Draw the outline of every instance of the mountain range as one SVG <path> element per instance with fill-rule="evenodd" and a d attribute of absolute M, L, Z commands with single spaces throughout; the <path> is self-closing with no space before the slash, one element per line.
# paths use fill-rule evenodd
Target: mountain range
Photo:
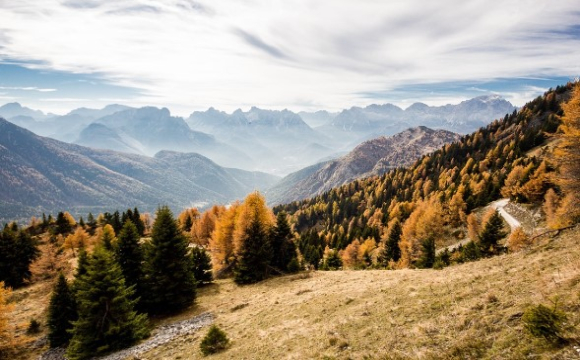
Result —
<path fill-rule="evenodd" d="M 90 211 L 95 213 L 136 206 L 145 211 L 153 211 L 160 205 L 166 204 L 177 210 L 191 206 L 201 207 L 214 203 L 228 203 L 255 190 L 264 190 L 274 184 L 279 178 L 268 174 L 221 167 L 209 159 L 199 154 L 162 151 L 151 157 L 141 155 L 94 149 L 39 136 L 0 118 L 0 183 L 2 187 L 0 194 L 0 221 L 20 219 L 44 212 L 53 213 L 64 209 L 83 215 Z"/>
<path fill-rule="evenodd" d="M 422 127 L 411 128 L 389 137 L 382 136 L 362 143 L 346 155 L 335 160 L 319 163 L 288 175 L 266 192 L 267 198 L 271 204 L 281 204 L 304 199 L 314 196 L 357 179 L 382 174 L 394 168 L 410 165 L 421 156 L 434 151 L 449 143 L 457 141 L 462 137 L 458 134 L 443 130 L 434 130 L 421 126 Z"/>
<path fill-rule="evenodd" d="M 381 136 L 389 136 L 411 127 L 424 126 L 461 133 L 468 133 L 515 110 L 513 105 L 497 96 L 482 96 L 453 105 L 433 106 L 417 103 L 404 110 L 392 104 L 372 105 L 363 108 L 355 107 L 336 113 L 325 111 L 295 113 L 289 110 L 275 111 L 253 107 L 248 111 L 237 110 L 230 114 L 211 108 L 206 111 L 195 111 L 187 119 L 172 116 L 166 108 L 143 107 L 138 109 L 120 105 L 110 105 L 102 109 L 79 108 L 63 116 L 47 114 L 12 103 L 0 107 L 0 116 L 39 135 L 81 145 L 151 156 L 162 150 L 199 153 L 209 158 L 221 166 L 240 168 L 253 171 L 261 171 L 283 176 L 325 160 L 334 159 L 348 152 L 364 141 Z"/>

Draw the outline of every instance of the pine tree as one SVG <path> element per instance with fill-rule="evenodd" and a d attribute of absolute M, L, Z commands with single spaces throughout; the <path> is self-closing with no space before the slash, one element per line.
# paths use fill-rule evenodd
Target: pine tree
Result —
<path fill-rule="evenodd" d="M 116 240 L 114 227 L 108 224 L 103 227 L 102 232 L 102 233 L 99 240 L 102 245 L 109 251 L 113 251 L 113 244 Z"/>
<path fill-rule="evenodd" d="M 134 298 L 136 299 L 143 298 L 143 291 L 144 293 L 143 282 L 144 277 L 143 270 L 143 251 L 139 243 L 140 238 L 136 226 L 129 220 L 127 220 L 124 225 L 119 235 L 115 248 L 115 258 L 120 266 L 127 286 L 134 286 L 135 290 Z"/>
<path fill-rule="evenodd" d="M 147 318 L 145 314 L 139 314 L 134 310 L 135 300 L 131 300 L 133 293 L 133 289 L 126 286 L 121 270 L 110 252 L 100 246 L 95 249 L 88 264 L 86 273 L 78 279 L 77 303 L 78 309 L 78 320 L 73 322 L 73 336 L 67 351 L 67 357 L 72 360 L 79 359 L 87 359 L 102 354 L 127 347 L 148 335 Z"/>
<path fill-rule="evenodd" d="M 55 232 L 55 234 L 66 234 L 72 231 L 72 227 L 70 225 L 63 212 L 59 212 L 57 216 Z"/>
<path fill-rule="evenodd" d="M 399 245 L 401 239 L 402 233 L 402 227 L 399 221 L 395 220 L 392 224 L 390 228 L 389 234 L 385 244 L 384 253 L 382 262 L 385 267 L 388 263 L 390 261 L 398 262 L 401 256 L 401 251 Z"/>
<path fill-rule="evenodd" d="M 428 238 L 421 241 L 422 253 L 418 265 L 421 268 L 432 268 L 435 261 L 436 256 L 436 252 L 435 241 L 433 238 Z"/>
<path fill-rule="evenodd" d="M 211 283 L 213 279 L 212 274 L 211 258 L 207 252 L 203 247 L 198 246 L 194 246 L 191 251 L 192 265 L 192 270 L 193 274 L 198 286 L 205 285 Z"/>
<path fill-rule="evenodd" d="M 172 212 L 165 206 L 158 209 L 152 231 L 152 239 L 147 255 L 146 280 L 148 288 L 146 301 L 150 313 L 159 313 L 177 311 L 189 306 L 194 302 L 196 294 L 195 280 L 191 270 L 191 261 L 188 255 L 187 243 L 174 218 Z"/>
<path fill-rule="evenodd" d="M 234 270 L 234 281 L 238 284 L 249 284 L 258 282 L 266 279 L 269 275 L 272 252 L 268 236 L 261 223 L 259 218 L 256 214 L 251 221 L 245 235 L 245 239 L 242 244 L 237 257 L 237 265 Z"/>
<path fill-rule="evenodd" d="M 67 344 L 72 336 L 70 332 L 73 326 L 72 322 L 77 320 L 77 312 L 75 299 L 66 279 L 61 272 L 52 293 L 48 310 L 48 315 L 47 324 L 49 331 L 48 337 L 51 348 L 62 346 Z"/>
<path fill-rule="evenodd" d="M 7 286 L 14 288 L 22 286 L 24 282 L 30 279 L 32 275 L 30 271 L 30 266 L 40 255 L 37 244 L 26 231 L 18 229 L 17 225 L 10 227 L 6 226 L 0 234 L 0 281 L 4 281 Z"/>
<path fill-rule="evenodd" d="M 145 229 L 145 225 L 141 217 L 137 207 L 135 207 L 133 211 L 133 216 L 132 221 L 135 225 L 137 229 L 139 236 L 144 236 Z"/>
<path fill-rule="evenodd" d="M 493 211 L 493 212 L 484 226 L 482 231 L 479 237 L 479 243 L 481 251 L 484 255 L 492 254 L 496 252 L 498 247 L 498 242 L 508 234 L 503 230 L 504 225 L 503 220 L 501 216 L 497 210 Z"/>
<path fill-rule="evenodd" d="M 272 266 L 284 272 L 288 271 L 288 266 L 293 259 L 297 257 L 296 248 L 292 239 L 293 237 L 287 218 L 286 212 L 281 212 L 277 214 L 276 220 L 276 224 L 272 231 L 271 242 L 273 256 L 272 261 Z"/>

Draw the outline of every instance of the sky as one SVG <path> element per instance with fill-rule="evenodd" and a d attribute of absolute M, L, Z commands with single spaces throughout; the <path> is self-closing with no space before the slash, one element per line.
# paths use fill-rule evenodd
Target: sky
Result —
<path fill-rule="evenodd" d="M 337 110 L 376 103 L 392 103 L 405 108 L 416 101 L 432 105 L 454 104 L 479 95 L 499 94 L 519 107 L 547 90 L 580 76 L 580 5 L 577 0 L 542 1 L 538 0 L 501 1 L 459 0 L 213 0 L 0 0 L 0 103 L 17 102 L 35 109 L 62 114 L 79 107 L 101 108 L 112 103 L 131 105 L 167 107 L 175 114 L 183 116 L 212 107 L 230 112 L 238 108 L 290 109 L 294 111 Z"/>

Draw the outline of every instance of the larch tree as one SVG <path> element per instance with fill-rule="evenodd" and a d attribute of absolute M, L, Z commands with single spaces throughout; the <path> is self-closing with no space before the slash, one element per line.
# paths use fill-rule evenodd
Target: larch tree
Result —
<path fill-rule="evenodd" d="M 131 346 L 132 344 L 148 335 L 147 316 L 143 314 L 138 314 L 134 309 L 133 288 L 126 286 L 121 269 L 114 259 L 112 253 L 101 246 L 97 246 L 90 259 L 87 268 L 87 272 L 78 279 L 76 295 L 78 314 L 78 320 L 73 322 L 72 338 L 67 350 L 67 358 L 72 360 L 93 358 L 92 357 Z"/>
<path fill-rule="evenodd" d="M 404 224 L 402 228 L 402 234 L 400 244 L 401 253 L 400 266 L 405 267 L 416 266 L 423 254 L 425 248 L 422 245 L 422 241 L 429 240 L 437 241 L 442 235 L 444 231 L 441 204 L 434 198 L 428 201 L 421 201 Z"/>
<path fill-rule="evenodd" d="M 196 295 L 196 285 L 194 277 L 191 271 L 191 262 L 188 252 L 188 244 L 171 212 L 168 207 L 164 206 L 157 210 L 155 221 L 153 225 L 151 242 L 146 255 L 146 283 L 148 288 L 146 299 L 148 311 L 152 313 L 165 313 L 178 311 L 187 307 L 194 302 Z"/>
<path fill-rule="evenodd" d="M 215 274 L 219 275 L 223 272 L 229 272 L 234 263 L 234 232 L 241 206 L 238 202 L 233 204 L 216 219 L 215 226 L 215 230 L 213 231 L 209 240 L 209 250 L 211 254 L 212 262 L 212 267 Z M 200 223 L 202 223 L 205 216 L 205 212 Z"/>
<path fill-rule="evenodd" d="M 8 300 L 12 292 L 11 288 L 5 287 L 5 283 L 2 281 L 0 281 L 0 355 L 6 350 L 12 347 L 12 343 L 14 331 L 13 325 L 12 327 L 11 323 L 11 318 L 10 314 L 15 306 L 8 301 Z"/>
<path fill-rule="evenodd" d="M 48 309 L 47 327 L 49 332 L 48 336 L 50 347 L 53 348 L 68 344 L 72 336 L 73 321 L 76 321 L 78 316 L 75 298 L 64 275 L 61 272 L 53 289 Z"/>
<path fill-rule="evenodd" d="M 558 179 L 558 183 L 565 195 L 561 205 L 560 213 L 567 223 L 575 223 L 580 221 L 580 83 L 577 82 L 573 87 L 571 99 L 561 106 L 564 112 L 560 129 L 562 132 L 562 142 L 555 148 L 555 155 L 560 166 L 559 171 L 560 175 Z"/>
<path fill-rule="evenodd" d="M 236 263 L 234 269 L 234 281 L 239 284 L 246 284 L 258 282 L 265 279 L 269 276 L 271 268 L 272 250 L 270 239 L 270 233 L 274 222 L 271 210 L 267 207 L 264 197 L 257 192 L 248 195 L 244 201 L 234 232 L 234 250 L 236 259 Z"/>

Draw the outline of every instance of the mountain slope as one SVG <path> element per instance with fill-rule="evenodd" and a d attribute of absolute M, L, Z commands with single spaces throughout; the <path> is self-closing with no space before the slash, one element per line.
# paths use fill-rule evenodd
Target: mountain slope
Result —
<path fill-rule="evenodd" d="M 265 110 L 253 107 L 247 112 L 239 110 L 229 114 L 211 108 L 204 112 L 193 112 L 187 120 L 190 128 L 210 134 L 223 143 L 231 144 L 242 149 L 250 156 L 256 160 L 256 168 L 262 171 L 280 174 L 286 174 L 316 162 L 319 158 L 323 158 L 335 153 L 336 149 L 325 146 L 329 141 L 326 136 L 314 130 L 304 122 L 300 116 L 288 110 L 278 111 Z"/>
<path fill-rule="evenodd" d="M 5 220 L 26 217 L 46 211 L 53 212 L 68 209 L 73 212 L 101 211 L 136 206 L 148 211 L 154 210 L 160 203 L 178 209 L 195 204 L 214 203 L 225 203 L 244 196 L 250 191 L 270 186 L 278 179 L 270 175 L 227 170 L 198 154 L 178 154 L 162 153 L 153 158 L 140 155 L 93 149 L 38 136 L 0 118 L 0 161 L 3 165 L 0 170 L 0 182 L 3 190 L 0 194 L 0 213 Z"/>
<path fill-rule="evenodd" d="M 376 105 L 371 105 L 364 108 L 356 107 L 344 110 L 330 121 L 317 129 L 336 140 L 353 144 L 357 144 L 363 141 L 381 136 L 390 135 L 400 132 L 409 127 L 424 126 L 434 129 L 443 129 L 460 133 L 470 133 L 487 124 L 494 119 L 502 118 L 516 109 L 511 103 L 497 96 L 483 96 L 464 101 L 457 105 L 431 106 L 417 102 L 404 110 L 392 104 Z"/>
<path fill-rule="evenodd" d="M 382 174 L 391 169 L 401 166 L 409 165 L 421 156 L 433 151 L 448 143 L 459 140 L 459 135 L 443 130 L 434 130 L 424 127 L 408 129 L 391 137 L 382 137 L 364 142 L 348 154 L 338 159 L 310 167 L 300 172 L 292 174 L 284 178 L 275 186 L 267 191 L 267 195 L 272 204 L 285 203 L 310 197 L 359 178 Z"/>
<path fill-rule="evenodd" d="M 235 166 L 247 168 L 251 168 L 254 162 L 244 152 L 227 144 L 218 141 L 212 136 L 202 132 L 191 130 L 182 118 L 172 116 L 167 108 L 160 109 L 153 107 L 142 107 L 144 108 L 122 110 L 100 118 L 82 131 L 75 143 L 85 146 L 90 146 L 121 151 L 128 151 L 151 156 L 160 151 L 164 150 L 199 153 L 224 166 Z M 114 137 L 114 141 L 109 141 L 109 136 Z"/>
<path fill-rule="evenodd" d="M 412 230 L 407 232 L 406 245 L 398 246 L 405 250 L 396 266 L 404 267 L 422 266 L 418 259 L 423 255 L 420 239 L 430 236 L 435 240 L 435 246 L 442 246 L 447 241 L 454 241 L 466 235 L 462 232 L 452 230 L 466 227 L 466 217 L 475 209 L 503 197 L 538 203 L 542 202 L 548 189 L 557 187 L 551 175 L 557 165 L 533 155 L 528 156 L 527 152 L 540 145 L 557 130 L 562 112 L 560 105 L 569 98 L 573 84 L 568 84 L 550 91 L 527 104 L 519 111 L 506 116 L 477 131 L 422 157 L 409 167 L 391 170 L 379 177 L 357 180 L 306 200 L 277 207 L 275 211 L 285 211 L 291 215 L 296 228 L 301 235 L 300 248 L 303 252 L 311 248 L 311 260 L 316 265 L 326 246 L 337 249 L 343 249 L 357 240 L 361 243 L 369 238 L 378 244 L 389 235 L 388 223 L 396 218 L 403 227 L 428 231 L 428 235 L 414 236 Z M 432 223 L 417 225 L 418 218 Z M 329 239 L 327 244 L 322 239 Z"/>

